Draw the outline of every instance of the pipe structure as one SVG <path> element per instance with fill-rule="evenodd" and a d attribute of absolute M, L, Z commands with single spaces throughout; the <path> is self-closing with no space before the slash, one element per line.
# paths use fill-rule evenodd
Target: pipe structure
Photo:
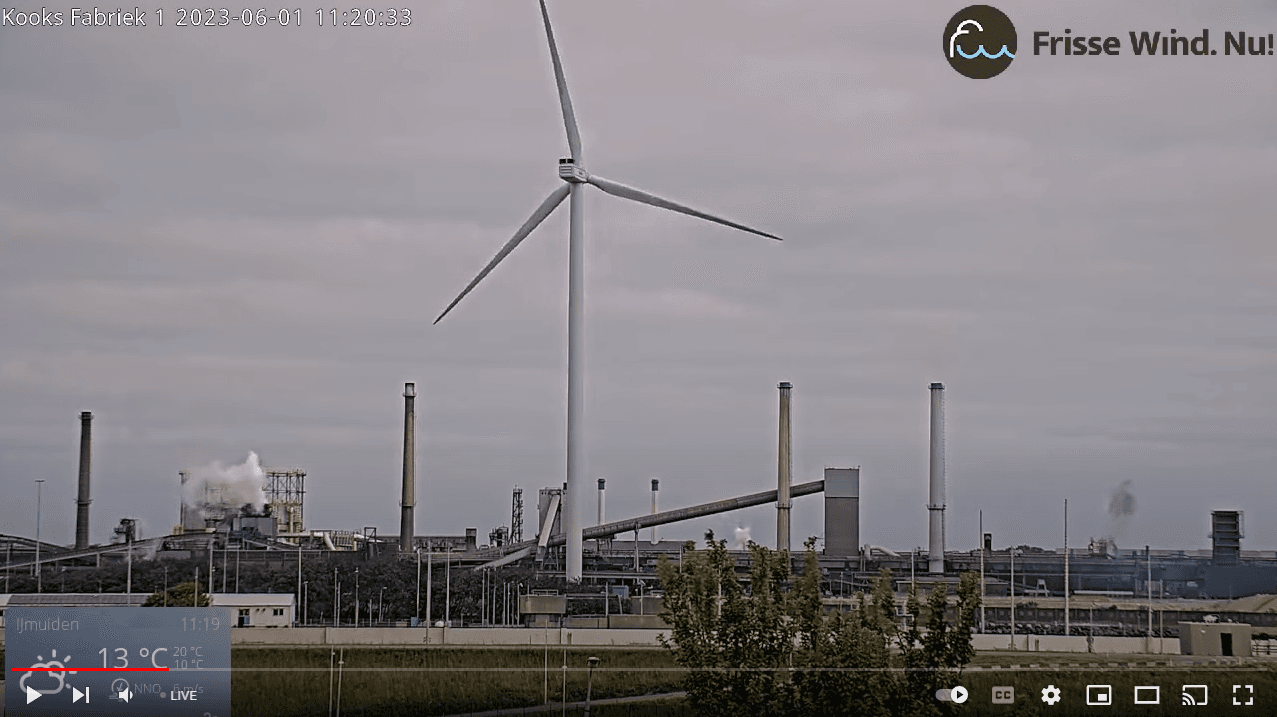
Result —
<path fill-rule="evenodd" d="M 596 525 L 603 525 L 605 517 L 605 478 L 599 478 L 597 483 L 598 487 L 597 508 L 597 520 Z"/>
<path fill-rule="evenodd" d="M 788 553 L 790 549 L 790 523 L 792 462 L 791 449 L 791 399 L 792 383 L 782 382 L 777 385 L 780 393 L 779 428 L 777 510 L 777 551 Z"/>
<path fill-rule="evenodd" d="M 777 500 L 777 490 L 772 490 L 698 505 L 614 522 L 585 529 L 582 534 L 585 540 L 632 532 L 657 525 L 663 525 L 774 502 Z M 818 480 L 807 483 L 792 486 L 791 497 L 800 497 L 824 491 L 824 480 Z M 563 545 L 566 541 L 566 533 L 559 533 L 548 537 L 547 546 Z"/>
<path fill-rule="evenodd" d="M 79 551 L 89 547 L 89 522 L 91 459 L 91 423 L 94 415 L 88 411 L 80 413 L 81 429 L 78 485 L 77 512 L 75 547 Z"/>
<path fill-rule="evenodd" d="M 651 479 L 651 515 L 656 515 L 658 512 L 658 503 L 659 479 Z M 654 524 L 651 528 L 650 543 L 655 545 L 659 542 L 657 529 Z"/>
<path fill-rule="evenodd" d="M 400 552 L 412 552 L 415 527 L 414 514 L 415 500 L 415 383 L 406 383 L 403 396 L 405 401 L 404 428 L 400 546 Z"/>
<path fill-rule="evenodd" d="M 928 507 L 929 513 L 929 542 L 928 555 L 929 573 L 944 573 L 945 528 L 944 521 L 945 499 L 945 488 L 943 395 L 944 387 L 942 383 L 932 383 L 930 386 L 931 398 L 930 441 L 930 491 Z"/>

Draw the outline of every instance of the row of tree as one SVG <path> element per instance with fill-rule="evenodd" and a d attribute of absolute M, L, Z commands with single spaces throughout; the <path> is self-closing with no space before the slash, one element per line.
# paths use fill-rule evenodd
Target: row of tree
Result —
<path fill-rule="evenodd" d="M 950 605 L 944 583 L 937 586 L 923 603 L 912 588 L 904 607 L 908 620 L 898 617 L 889 571 L 883 570 L 870 593 L 856 593 L 854 610 L 827 612 L 821 600 L 821 575 L 812 539 L 807 541 L 802 574 L 790 576 L 788 556 L 751 543 L 752 565 L 747 584 L 742 584 L 724 540 L 715 540 L 711 531 L 704 551 L 689 542 L 680 565 L 662 558 L 659 569 L 664 598 L 664 619 L 671 624 L 671 639 L 661 641 L 689 671 L 685 684 L 689 702 L 698 716 L 729 717 L 806 714 L 821 715 L 944 715 L 947 704 L 935 700 L 936 690 L 956 684 L 956 676 L 975 654 L 970 641 L 980 603 L 978 578 L 971 572 L 960 577 L 955 611 Z"/>
<path fill-rule="evenodd" d="M 261 551 L 238 559 L 234 551 L 215 551 L 213 557 L 212 592 L 297 594 L 299 619 L 313 624 L 334 625 L 334 609 L 340 605 L 340 624 L 351 625 L 355 617 L 354 597 L 358 570 L 360 624 L 366 624 L 370 616 L 390 622 L 407 620 L 418 615 L 417 560 L 389 556 L 369 557 L 331 552 L 320 558 L 309 552 L 303 557 L 300 589 L 295 555 L 286 551 L 270 552 L 271 562 L 263 562 Z M 448 617 L 469 624 L 479 622 L 492 606 L 480 604 L 486 593 L 489 602 L 494 601 L 498 620 L 508 599 L 513 607 L 519 594 L 541 589 L 563 590 L 562 578 L 538 576 L 532 567 L 506 566 L 483 573 L 453 565 L 450 576 L 438 562 L 430 572 L 423 562 L 420 574 L 420 619 L 432 622 Z M 124 562 L 110 562 L 99 567 L 45 568 L 42 583 L 43 592 L 90 593 L 153 593 L 163 606 L 166 586 L 170 593 L 169 605 L 191 605 L 196 577 L 203 595 L 210 589 L 208 558 L 144 560 L 135 558 L 130 569 Z M 619 604 L 613 599 L 606 609 L 602 597 L 603 586 L 582 586 L 579 592 L 594 591 L 599 597 L 569 600 L 569 614 L 603 614 L 605 609 L 615 613 Z M 38 585 L 34 575 L 13 573 L 4 585 L 13 593 L 35 593 Z M 432 579 L 431 615 L 426 614 L 427 578 Z M 451 591 L 451 609 L 445 610 L 445 595 Z M 335 594 L 339 583 L 341 595 Z"/>

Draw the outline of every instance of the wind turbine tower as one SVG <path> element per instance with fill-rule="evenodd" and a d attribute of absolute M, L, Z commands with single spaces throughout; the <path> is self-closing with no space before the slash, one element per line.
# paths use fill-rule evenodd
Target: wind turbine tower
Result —
<path fill-rule="evenodd" d="M 552 192 L 494 257 L 433 323 L 438 323 L 568 197 L 569 204 L 568 372 L 566 490 L 562 511 L 567 542 L 566 577 L 568 582 L 581 582 L 583 561 L 582 511 L 585 501 L 585 481 L 583 420 L 584 416 L 584 287 L 583 186 L 588 184 L 614 196 L 678 212 L 777 240 L 779 237 L 586 172 L 581 140 L 545 2 L 540 0 L 540 9 L 545 28 L 571 156 L 558 160 L 558 176 L 565 184 Z"/>

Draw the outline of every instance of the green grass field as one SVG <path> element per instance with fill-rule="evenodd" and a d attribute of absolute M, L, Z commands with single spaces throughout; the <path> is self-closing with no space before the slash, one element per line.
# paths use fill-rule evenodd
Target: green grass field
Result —
<path fill-rule="evenodd" d="M 548 678 L 549 701 L 559 703 L 564 692 L 564 649 L 550 649 L 548 674 L 543 651 L 522 649 L 347 648 L 341 673 L 341 714 L 356 717 L 391 715 L 443 715 L 495 709 L 531 707 L 544 704 Z M 293 716 L 327 714 L 330 688 L 330 649 L 237 649 L 232 652 L 233 713 L 238 717 L 264 715 Z M 603 661 L 592 677 L 594 698 L 620 697 L 677 691 L 683 674 L 664 650 L 567 649 L 568 670 L 566 674 L 567 702 L 585 700 L 588 656 L 597 655 Z M 630 707 L 614 714 L 643 714 Z M 338 690 L 334 673 L 332 691 Z"/>

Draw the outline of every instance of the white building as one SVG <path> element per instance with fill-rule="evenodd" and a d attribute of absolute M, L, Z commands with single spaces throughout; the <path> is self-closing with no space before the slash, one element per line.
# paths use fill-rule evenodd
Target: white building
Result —
<path fill-rule="evenodd" d="M 210 597 L 212 607 L 232 608 L 236 626 L 273 627 L 286 627 L 292 625 L 295 615 L 295 596 L 291 594 L 246 594 L 212 593 Z M 9 607 L 79 607 L 86 608 L 109 607 L 141 607 L 151 594 L 135 592 L 131 594 L 113 593 L 93 593 L 79 594 L 57 593 L 25 594 L 0 594 L 0 628 L 4 627 L 4 612 Z"/>
<path fill-rule="evenodd" d="M 296 603 L 294 594 L 249 594 L 211 593 L 211 606 L 230 608 L 234 611 L 235 620 L 234 627 L 290 627 L 295 620 Z"/>

